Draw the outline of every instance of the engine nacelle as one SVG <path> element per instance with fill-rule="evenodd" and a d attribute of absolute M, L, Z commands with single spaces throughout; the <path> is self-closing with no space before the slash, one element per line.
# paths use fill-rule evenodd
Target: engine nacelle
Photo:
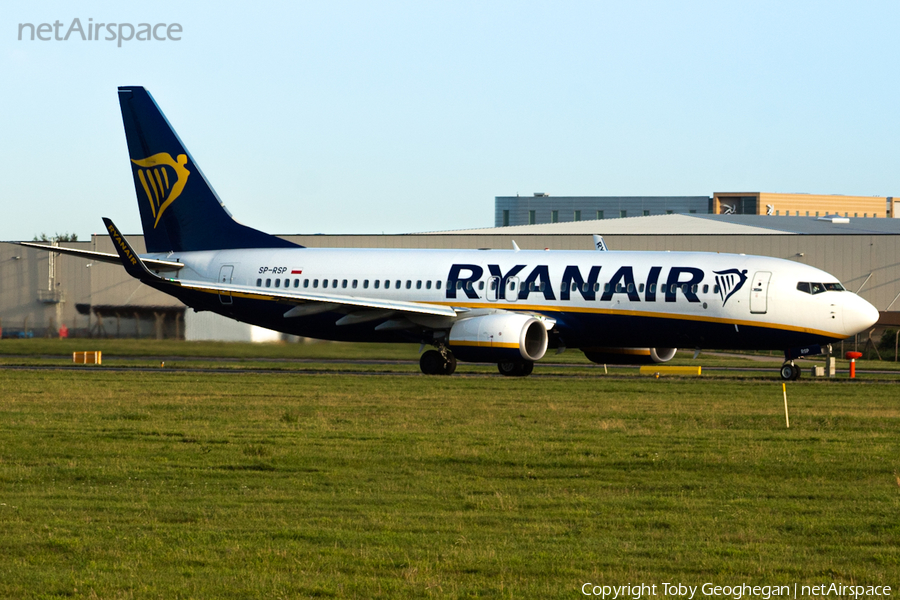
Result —
<path fill-rule="evenodd" d="M 651 364 L 669 362 L 675 355 L 677 348 L 583 348 L 582 350 L 587 358 L 594 363 L 603 364 Z"/>
<path fill-rule="evenodd" d="M 451 328 L 448 341 L 453 353 L 459 360 L 472 362 L 537 361 L 543 357 L 548 347 L 548 335 L 546 327 L 537 319 L 528 315 L 513 313 L 499 313 L 458 320 Z"/>

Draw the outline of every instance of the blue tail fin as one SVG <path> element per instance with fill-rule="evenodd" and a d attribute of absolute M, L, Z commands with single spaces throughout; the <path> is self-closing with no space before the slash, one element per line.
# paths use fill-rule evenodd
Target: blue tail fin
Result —
<path fill-rule="evenodd" d="M 151 252 L 186 251 L 249 248 L 276 248 L 299 247 L 295 244 L 238 223 L 231 216 L 149 93 L 142 87 L 118 87 L 119 98 L 147 250 Z"/>

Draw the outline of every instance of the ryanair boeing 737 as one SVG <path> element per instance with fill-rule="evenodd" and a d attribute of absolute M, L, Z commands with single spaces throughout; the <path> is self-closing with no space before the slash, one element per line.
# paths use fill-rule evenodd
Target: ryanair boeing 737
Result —
<path fill-rule="evenodd" d="M 329 340 L 385 342 L 417 342 L 435 348 L 420 355 L 421 371 L 427 374 L 453 374 L 457 360 L 495 362 L 503 375 L 527 376 L 549 348 L 578 348 L 594 363 L 666 362 L 674 356 L 676 347 L 730 349 L 777 349 L 786 352 L 781 377 L 794 380 L 799 374 L 794 358 L 819 353 L 822 345 L 845 339 L 875 324 L 878 310 L 823 271 L 787 260 L 758 256 L 692 252 L 542 251 L 498 250 L 309 249 L 243 225 L 232 218 L 148 92 L 141 87 L 119 87 L 118 94 L 148 254 L 138 256 L 110 219 L 103 219 L 118 254 L 95 253 L 54 247 L 51 251 L 122 264 L 130 275 L 200 311 L 212 311 L 233 319 L 290 334 Z"/>

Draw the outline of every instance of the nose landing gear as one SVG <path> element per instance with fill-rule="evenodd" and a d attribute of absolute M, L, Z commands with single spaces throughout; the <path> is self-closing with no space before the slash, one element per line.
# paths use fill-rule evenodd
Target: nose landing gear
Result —
<path fill-rule="evenodd" d="M 780 370 L 780 375 L 782 379 L 786 381 L 791 380 L 796 380 L 800 378 L 801 372 L 800 367 L 794 364 L 792 360 L 783 364 Z"/>

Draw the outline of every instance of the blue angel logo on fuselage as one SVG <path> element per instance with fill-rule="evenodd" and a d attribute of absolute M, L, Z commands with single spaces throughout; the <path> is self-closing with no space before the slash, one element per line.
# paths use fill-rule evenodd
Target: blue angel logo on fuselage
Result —
<path fill-rule="evenodd" d="M 723 306 L 727 303 L 728 299 L 741 289 L 747 279 L 747 270 L 729 269 L 722 271 L 713 271 L 716 275 L 715 281 L 718 286 L 720 295 L 723 301 Z"/>

